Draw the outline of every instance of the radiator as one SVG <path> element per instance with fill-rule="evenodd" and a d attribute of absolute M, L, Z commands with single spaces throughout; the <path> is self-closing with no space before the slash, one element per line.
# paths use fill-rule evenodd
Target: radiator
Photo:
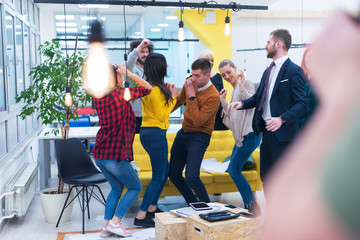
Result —
<path fill-rule="evenodd" d="M 15 193 L 10 195 L 5 196 L 5 215 L 9 215 L 14 214 L 20 217 L 25 215 L 29 207 L 32 200 L 35 195 L 38 183 L 38 163 L 31 163 L 27 162 L 22 165 L 10 182 L 6 185 L 6 191 L 9 192 L 15 191 Z"/>

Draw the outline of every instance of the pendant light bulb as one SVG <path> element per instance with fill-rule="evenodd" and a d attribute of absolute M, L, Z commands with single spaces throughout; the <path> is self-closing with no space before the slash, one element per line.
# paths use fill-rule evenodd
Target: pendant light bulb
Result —
<path fill-rule="evenodd" d="M 110 62 L 103 45 L 104 38 L 102 32 L 102 26 L 99 21 L 95 21 L 95 22 L 91 24 L 91 33 L 89 37 L 89 46 L 88 55 L 85 61 L 82 76 L 84 83 L 84 89 L 92 96 L 97 98 L 101 98 L 111 91 L 111 90 L 115 85 L 115 79 L 112 68 Z"/>
<path fill-rule="evenodd" d="M 66 86 L 65 101 L 65 105 L 69 107 L 71 106 L 73 102 L 72 99 L 71 92 L 71 88 L 68 86 Z"/>
<path fill-rule="evenodd" d="M 230 17 L 226 16 L 225 20 L 225 24 L 224 33 L 226 36 L 229 36 L 231 33 L 230 21 Z"/>
<path fill-rule="evenodd" d="M 124 98 L 124 100 L 129 101 L 131 98 L 130 89 L 129 91 L 130 84 L 128 80 L 126 80 L 125 83 Z"/>
<path fill-rule="evenodd" d="M 181 20 L 179 23 L 178 38 L 179 41 L 183 41 L 185 40 L 184 25 L 183 21 Z"/>

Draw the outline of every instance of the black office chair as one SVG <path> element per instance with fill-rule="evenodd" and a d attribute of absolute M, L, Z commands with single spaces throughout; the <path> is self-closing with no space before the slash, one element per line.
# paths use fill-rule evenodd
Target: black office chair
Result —
<path fill-rule="evenodd" d="M 57 228 L 58 226 L 65 208 L 69 206 L 74 199 L 78 198 L 81 210 L 82 210 L 82 230 L 84 235 L 84 230 L 85 210 L 88 209 L 88 218 L 90 219 L 89 203 L 92 196 L 104 206 L 106 201 L 101 189 L 96 185 L 107 182 L 107 181 L 103 174 L 96 168 L 81 141 L 75 138 L 70 139 L 64 140 L 60 139 L 55 141 L 56 156 L 57 158 L 58 174 L 64 183 L 72 185 L 70 189 L 62 210 L 56 225 Z M 68 202 L 71 193 L 74 188 L 76 189 L 76 195 Z M 101 195 L 102 199 L 94 192 L 94 188 L 97 188 Z M 80 200 L 81 197 L 82 203 Z"/>

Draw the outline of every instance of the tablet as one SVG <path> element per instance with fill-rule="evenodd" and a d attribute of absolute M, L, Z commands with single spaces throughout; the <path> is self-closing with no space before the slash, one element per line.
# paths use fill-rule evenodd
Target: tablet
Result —
<path fill-rule="evenodd" d="M 206 210 L 210 210 L 213 208 L 204 202 L 195 202 L 193 203 L 188 204 L 195 210 L 197 211 Z"/>

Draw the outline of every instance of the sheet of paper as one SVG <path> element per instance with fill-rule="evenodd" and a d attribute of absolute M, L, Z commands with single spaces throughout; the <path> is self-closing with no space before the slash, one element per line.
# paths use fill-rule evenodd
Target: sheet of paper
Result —
<path fill-rule="evenodd" d="M 215 157 L 210 159 L 203 159 L 201 166 L 204 169 L 208 172 L 226 172 L 227 169 L 229 164 L 229 161 L 228 161 L 224 163 L 216 161 Z"/>

